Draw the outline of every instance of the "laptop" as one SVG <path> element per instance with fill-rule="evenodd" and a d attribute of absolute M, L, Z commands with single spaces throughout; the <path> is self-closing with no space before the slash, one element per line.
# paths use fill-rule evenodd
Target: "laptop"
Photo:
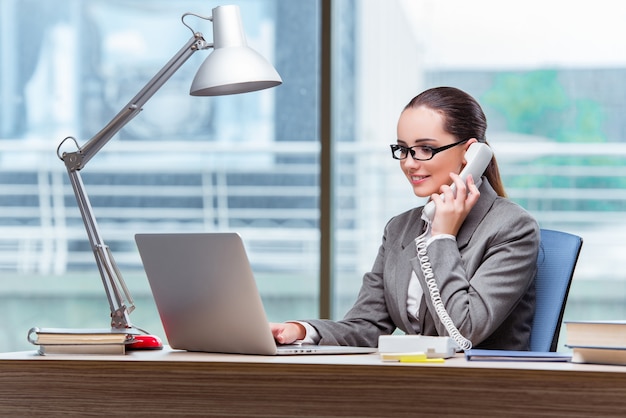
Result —
<path fill-rule="evenodd" d="M 277 345 L 273 337 L 242 239 L 237 233 L 165 233 L 161 234 L 136 234 L 135 238 L 141 258 L 169 345 L 175 349 L 203 352 L 265 355 L 324 354 L 351 354 L 376 352 L 376 348 L 362 347 L 311 345 L 301 344 Z"/>

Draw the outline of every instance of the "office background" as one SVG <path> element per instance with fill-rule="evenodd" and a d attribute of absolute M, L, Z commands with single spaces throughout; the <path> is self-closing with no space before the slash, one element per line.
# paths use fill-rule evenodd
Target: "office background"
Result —
<path fill-rule="evenodd" d="M 249 44 L 272 61 L 285 82 L 275 89 L 235 96 L 200 98 L 187 96 L 191 79 L 205 54 L 195 54 L 82 173 L 103 236 L 113 252 L 137 304 L 131 318 L 134 324 L 164 337 L 133 240 L 135 232 L 238 231 L 244 238 L 270 321 L 325 316 L 340 318 L 355 299 L 362 276 L 372 265 L 386 220 L 418 203 L 387 149 L 395 140 L 395 125 L 401 108 L 418 92 L 436 85 L 454 85 L 467 91 L 481 101 L 489 119 L 488 138 L 498 157 L 509 196 L 530 211 L 543 227 L 579 234 L 585 239 L 564 319 L 626 318 L 626 281 L 623 268 L 626 192 L 626 92 L 626 7 L 611 0 L 527 2 L 410 0 L 246 0 L 225 2 L 190 0 L 0 0 L 0 314 L 0 351 L 31 349 L 25 338 L 29 327 L 107 327 L 110 311 L 64 167 L 56 155 L 56 148 L 67 135 L 85 143 L 159 70 L 190 36 L 179 17 L 189 11 L 208 16 L 220 4 L 239 4 Z M 211 39 L 211 24 L 199 20 L 191 25 Z"/>

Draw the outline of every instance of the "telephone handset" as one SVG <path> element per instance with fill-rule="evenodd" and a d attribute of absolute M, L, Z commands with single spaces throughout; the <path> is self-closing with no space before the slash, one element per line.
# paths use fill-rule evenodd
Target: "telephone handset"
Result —
<path fill-rule="evenodd" d="M 426 231 L 415 240 L 418 258 L 427 286 L 430 297 L 435 308 L 436 313 L 451 337 L 460 349 L 467 350 L 472 347 L 472 342 L 462 336 L 449 316 L 444 306 L 426 250 L 426 242 L 430 235 L 431 231 L 431 224 L 435 211 L 435 204 L 432 200 L 424 208 L 422 214 L 422 219 L 426 222 L 427 226 Z M 461 179 L 465 181 L 470 173 L 478 187 L 481 181 L 481 177 L 492 158 L 493 153 L 489 146 L 483 143 L 476 142 L 471 145 L 466 152 L 465 157 L 467 162 L 460 174 Z M 453 183 L 451 187 L 454 194 L 456 188 Z"/>
<path fill-rule="evenodd" d="M 467 149 L 465 156 L 467 163 L 460 174 L 461 179 L 465 182 L 469 174 L 471 174 L 478 188 L 481 181 L 481 177 L 492 158 L 493 153 L 490 147 L 486 143 L 475 142 Z M 423 216 L 425 216 L 432 221 L 435 211 L 435 201 L 431 201 L 423 208 Z M 450 186 L 454 194 L 456 191 L 456 185 L 454 183 Z M 441 194 L 442 199 L 445 197 Z"/>

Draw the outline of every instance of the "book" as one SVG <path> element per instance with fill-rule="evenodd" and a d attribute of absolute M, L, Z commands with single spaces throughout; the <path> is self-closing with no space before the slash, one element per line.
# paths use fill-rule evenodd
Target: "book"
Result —
<path fill-rule="evenodd" d="M 566 333 L 566 338 L 565 345 L 571 347 L 592 347 L 615 348 L 626 348 L 626 320 L 609 320 L 605 321 L 565 321 Z"/>
<path fill-rule="evenodd" d="M 123 330 L 107 329 L 84 329 L 62 328 L 35 328 L 29 329 L 28 340 L 32 343 L 38 345 L 65 344 L 124 344 L 131 336 Z"/>
<path fill-rule="evenodd" d="M 539 362 L 566 362 L 571 360 L 571 353 L 556 352 L 500 350 L 476 349 L 470 349 L 465 351 L 465 356 L 467 361 L 516 361 Z"/>
<path fill-rule="evenodd" d="M 127 351 L 125 350 L 126 344 L 72 344 L 50 345 L 39 345 L 38 354 L 42 355 L 59 354 L 90 354 L 113 355 L 123 355 Z"/>
<path fill-rule="evenodd" d="M 133 336 L 124 330 L 106 329 L 84 329 L 62 328 L 40 328 L 34 327 L 29 330 L 28 335 L 28 341 L 35 345 L 39 346 L 38 350 L 39 354 L 91 354 L 124 354 L 126 349 L 126 344 L 130 343 L 134 341 Z"/>
<path fill-rule="evenodd" d="M 626 348 L 613 348 L 591 347 L 572 347 L 572 363 L 589 363 L 596 364 L 619 365 L 626 365 Z"/>

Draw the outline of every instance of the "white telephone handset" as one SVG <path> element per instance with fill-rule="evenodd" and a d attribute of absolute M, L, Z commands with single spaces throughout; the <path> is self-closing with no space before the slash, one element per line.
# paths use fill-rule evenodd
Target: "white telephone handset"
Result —
<path fill-rule="evenodd" d="M 492 158 L 493 153 L 490 147 L 484 143 L 475 142 L 467 149 L 465 156 L 467 163 L 460 174 L 461 179 L 465 182 L 469 174 L 471 174 L 478 188 L 480 185 L 481 177 Z M 426 216 L 430 220 L 432 220 L 435 212 L 435 202 L 431 201 L 423 208 L 423 216 Z M 456 190 L 456 187 L 454 183 L 450 186 L 454 194 Z M 442 193 L 440 198 L 444 198 Z"/>
<path fill-rule="evenodd" d="M 427 231 L 415 240 L 419 262 L 427 285 L 429 294 L 438 316 L 451 337 L 460 349 L 467 350 L 472 347 L 472 342 L 462 336 L 449 316 L 444 306 L 432 269 L 426 250 L 426 242 L 430 234 L 430 224 L 435 213 L 435 204 L 432 200 L 424 207 L 421 218 L 427 222 Z M 489 146 L 483 143 L 476 142 L 469 147 L 465 155 L 467 163 L 459 175 L 464 182 L 470 173 L 478 187 L 481 181 L 481 177 L 492 158 L 493 153 Z M 456 188 L 453 183 L 451 187 L 454 194 Z"/>

